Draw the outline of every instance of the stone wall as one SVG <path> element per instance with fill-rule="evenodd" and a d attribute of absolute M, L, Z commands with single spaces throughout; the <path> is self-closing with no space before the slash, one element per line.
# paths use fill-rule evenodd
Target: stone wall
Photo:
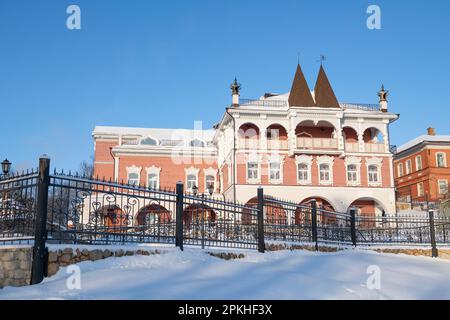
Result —
<path fill-rule="evenodd" d="M 147 255 L 160 254 L 165 252 L 158 250 L 144 250 L 140 249 L 134 250 L 124 250 L 119 248 L 115 249 L 86 249 L 88 248 L 80 249 L 67 248 L 62 250 L 49 250 L 48 267 L 48 277 L 50 277 L 58 272 L 59 268 L 85 261 L 95 261 L 112 257 L 118 257 L 140 255 Z"/>
<path fill-rule="evenodd" d="M 32 247 L 2 248 L 0 246 L 0 288 L 7 286 L 24 286 L 30 284 L 31 276 L 32 251 Z"/>

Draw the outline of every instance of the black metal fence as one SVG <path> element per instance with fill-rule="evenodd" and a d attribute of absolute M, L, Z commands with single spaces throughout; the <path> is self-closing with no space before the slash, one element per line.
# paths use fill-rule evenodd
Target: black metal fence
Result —
<path fill-rule="evenodd" d="M 321 243 L 344 245 L 418 245 L 431 246 L 436 257 L 438 245 L 450 245 L 450 218 L 435 217 L 433 211 L 426 217 L 370 214 L 358 215 L 354 208 L 347 213 L 334 212 L 331 208 L 319 206 L 315 200 L 300 204 L 264 196 L 262 188 L 258 189 L 256 200 L 245 205 L 203 195 L 184 194 L 181 182 L 174 190 L 155 190 L 139 186 L 133 186 L 57 172 L 48 173 L 49 159 L 41 159 L 39 170 L 0 179 L 0 243 L 34 243 L 34 254 L 33 269 L 35 264 L 40 266 L 35 273 L 34 283 L 39 282 L 43 267 L 45 243 L 88 244 L 164 243 L 176 245 L 182 249 L 184 245 L 228 247 L 256 249 L 263 253 L 265 249 L 265 240 L 315 244 L 316 248 Z"/>

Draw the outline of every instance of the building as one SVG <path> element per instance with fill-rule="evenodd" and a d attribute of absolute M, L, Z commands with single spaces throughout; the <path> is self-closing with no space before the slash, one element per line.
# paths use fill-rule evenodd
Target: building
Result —
<path fill-rule="evenodd" d="M 362 214 L 380 215 L 384 212 L 395 213 L 395 195 L 393 169 L 393 155 L 390 150 L 389 137 L 389 125 L 398 118 L 398 114 L 388 113 L 387 92 L 383 87 L 378 94 L 380 98 L 379 104 L 371 105 L 339 103 L 322 65 L 314 88 L 311 92 L 299 64 L 298 65 L 290 92 L 284 94 L 266 93 L 258 99 L 240 99 L 241 87 L 237 80 L 231 85 L 232 103 L 225 111 L 219 123 L 212 130 L 204 130 L 198 125 L 192 130 L 183 130 L 104 127 L 96 127 L 93 133 L 95 144 L 95 175 L 109 179 L 127 182 L 153 188 L 173 188 L 177 181 L 183 181 L 188 192 L 192 192 L 195 185 L 201 193 L 211 192 L 228 200 L 235 200 L 245 204 L 254 205 L 257 188 L 263 186 L 265 195 L 302 203 L 314 198 L 325 208 L 346 213 L 350 207 L 357 206 Z"/>
<path fill-rule="evenodd" d="M 448 186 L 450 179 L 450 168 L 447 159 L 450 159 L 450 136 L 442 135 L 436 135 L 435 128 L 428 128 L 427 135 L 422 135 L 410 141 L 398 148 L 394 158 L 395 172 L 395 182 L 397 193 L 397 200 L 405 202 L 438 202 L 448 195 Z"/>

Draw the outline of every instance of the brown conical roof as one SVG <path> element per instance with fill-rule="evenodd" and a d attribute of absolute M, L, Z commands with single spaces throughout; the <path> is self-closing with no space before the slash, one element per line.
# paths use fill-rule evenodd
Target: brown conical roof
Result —
<path fill-rule="evenodd" d="M 289 106 L 306 107 L 314 107 L 314 101 L 307 83 L 301 68 L 299 64 L 298 64 L 296 72 L 290 93 L 289 100 Z"/>
<path fill-rule="evenodd" d="M 331 108 L 340 108 L 340 106 L 332 88 L 327 76 L 322 66 L 321 65 L 314 91 L 315 97 L 315 103 L 316 107 Z"/>

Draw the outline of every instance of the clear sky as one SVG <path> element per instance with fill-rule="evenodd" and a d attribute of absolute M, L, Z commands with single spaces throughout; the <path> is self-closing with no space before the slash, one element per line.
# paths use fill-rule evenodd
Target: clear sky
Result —
<path fill-rule="evenodd" d="M 295 70 L 298 52 L 308 83 L 313 87 L 319 69 L 319 54 L 327 55 L 325 67 L 338 99 L 343 102 L 378 103 L 377 92 L 383 82 L 390 92 L 389 110 L 401 114 L 400 120 L 391 126 L 391 143 L 401 144 L 423 133 L 428 126 L 434 126 L 439 134 L 450 134 L 450 0 L 379 1 L 221 0 L 173 0 L 169 1 L 131 0 L 44 0 L 38 1 L 0 0 L 0 93 L 1 123 L 0 158 L 8 157 L 18 169 L 36 166 L 39 155 L 46 153 L 52 158 L 52 166 L 75 170 L 80 162 L 88 159 L 93 153 L 92 131 L 95 125 L 179 128 L 192 128 L 195 120 L 202 120 L 207 128 L 219 121 L 226 107 L 231 101 L 229 86 L 235 75 L 243 85 L 242 98 L 257 98 L 265 92 L 288 92 Z M 81 30 L 67 30 L 66 25 L 66 9 L 72 3 L 81 7 Z M 366 26 L 367 8 L 372 3 L 381 7 L 382 30 L 369 30 Z"/>

